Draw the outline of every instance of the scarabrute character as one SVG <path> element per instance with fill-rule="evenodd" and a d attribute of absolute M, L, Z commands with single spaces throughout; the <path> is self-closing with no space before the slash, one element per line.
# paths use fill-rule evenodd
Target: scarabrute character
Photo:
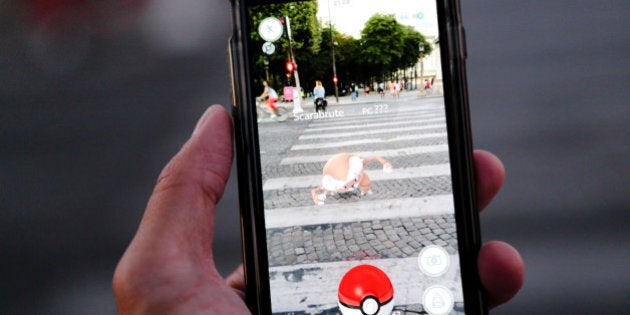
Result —
<path fill-rule="evenodd" d="M 314 204 L 323 205 L 327 195 L 338 193 L 343 193 L 353 191 L 358 188 L 360 191 L 361 195 L 371 194 L 371 182 L 369 176 L 365 173 L 364 169 L 367 164 L 375 160 L 381 163 L 385 172 L 392 172 L 392 166 L 389 162 L 379 156 L 361 157 L 348 153 L 340 153 L 331 157 L 324 166 L 321 185 L 311 190 Z"/>

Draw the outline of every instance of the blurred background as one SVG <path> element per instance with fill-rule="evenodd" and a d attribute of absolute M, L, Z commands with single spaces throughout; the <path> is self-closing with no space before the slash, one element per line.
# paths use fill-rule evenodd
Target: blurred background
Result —
<path fill-rule="evenodd" d="M 109 282 L 116 264 L 134 233 L 159 171 L 187 138 L 199 117 L 210 103 L 229 104 L 229 80 L 226 46 L 231 29 L 229 1 L 189 0 L 38 1 L 0 1 L 0 314 L 115 314 L 115 305 Z M 519 249 L 527 265 L 526 283 L 515 300 L 491 312 L 495 314 L 628 314 L 630 283 L 629 182 L 630 170 L 630 46 L 629 1 L 488 1 L 470 0 L 462 4 L 469 53 L 468 74 L 474 140 L 477 147 L 491 150 L 503 159 L 508 173 L 502 192 L 482 216 L 483 238 L 506 240 Z M 224 275 L 241 262 L 236 182 L 232 180 L 217 212 L 215 247 L 219 251 L 217 266 Z"/>

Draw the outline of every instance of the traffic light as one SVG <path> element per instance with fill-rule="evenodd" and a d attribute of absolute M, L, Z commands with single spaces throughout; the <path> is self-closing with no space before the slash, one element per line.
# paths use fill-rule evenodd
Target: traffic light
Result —
<path fill-rule="evenodd" d="M 333 81 L 336 85 L 338 83 L 338 79 L 336 75 L 333 77 Z"/>
<path fill-rule="evenodd" d="M 293 75 L 296 68 L 296 64 L 289 60 L 285 63 L 287 81 L 287 85 L 291 85 L 291 79 Z"/>
<path fill-rule="evenodd" d="M 294 63 L 291 61 L 287 61 L 286 64 L 286 69 L 288 73 L 292 73 L 294 72 L 296 67 L 295 63 Z"/>

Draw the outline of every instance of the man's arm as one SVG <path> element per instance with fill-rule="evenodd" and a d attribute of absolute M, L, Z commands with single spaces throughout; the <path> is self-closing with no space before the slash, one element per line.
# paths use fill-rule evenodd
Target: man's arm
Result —
<path fill-rule="evenodd" d="M 382 164 L 385 171 L 386 170 L 391 171 L 392 167 L 391 163 L 379 156 L 370 156 L 372 157 L 362 158 L 364 166 L 373 161 L 376 160 Z"/>

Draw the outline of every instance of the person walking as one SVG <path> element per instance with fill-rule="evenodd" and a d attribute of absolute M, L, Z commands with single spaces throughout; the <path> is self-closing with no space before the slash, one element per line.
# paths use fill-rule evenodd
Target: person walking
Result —
<path fill-rule="evenodd" d="M 316 113 L 320 109 L 325 110 L 327 105 L 327 103 L 325 99 L 325 90 L 320 80 L 316 80 L 316 85 L 313 91 L 314 102 Z"/>
<path fill-rule="evenodd" d="M 266 97 L 265 103 L 266 105 L 271 118 L 275 118 L 276 117 L 275 110 L 277 106 L 275 104 L 278 99 L 278 95 L 276 91 L 270 86 L 269 85 L 267 81 L 263 81 L 264 90 L 260 97 L 261 98 L 265 99 Z"/>

